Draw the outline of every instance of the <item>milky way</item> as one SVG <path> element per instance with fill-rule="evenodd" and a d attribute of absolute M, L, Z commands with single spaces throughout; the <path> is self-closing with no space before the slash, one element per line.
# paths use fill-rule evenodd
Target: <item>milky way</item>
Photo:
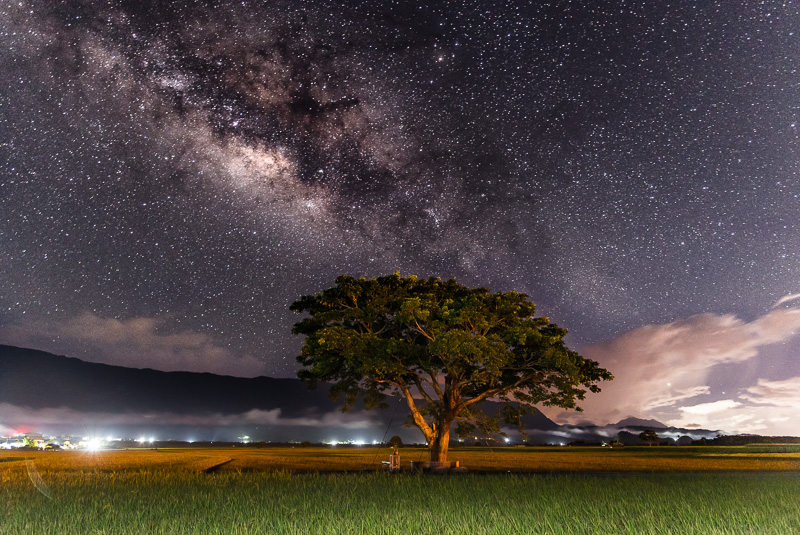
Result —
<path fill-rule="evenodd" d="M 288 333 L 296 318 L 287 308 L 297 297 L 330 286 L 338 273 L 372 276 L 393 272 L 457 277 L 463 284 L 526 292 L 556 322 L 570 329 L 570 344 L 581 349 L 649 325 L 664 325 L 709 313 L 754 326 L 782 298 L 800 291 L 800 177 L 800 7 L 791 3 L 671 2 L 442 2 L 94 2 L 9 2 L 0 7 L 0 234 L 4 258 L 0 278 L 0 340 L 119 364 L 291 377 L 299 341 Z M 741 389 L 800 375 L 789 333 L 770 345 L 771 371 L 752 370 Z M 731 384 L 719 368 L 702 383 Z M 143 339 L 153 351 L 136 357 Z"/>

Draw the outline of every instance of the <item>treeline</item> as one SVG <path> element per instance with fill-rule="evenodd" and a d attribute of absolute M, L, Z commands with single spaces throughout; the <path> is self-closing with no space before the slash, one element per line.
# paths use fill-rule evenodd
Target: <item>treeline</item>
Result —
<path fill-rule="evenodd" d="M 755 444 L 800 444 L 800 437 L 790 436 L 770 436 L 748 435 L 722 435 L 712 439 L 703 439 L 693 442 L 693 445 L 708 445 L 731 446 L 741 446 Z"/>

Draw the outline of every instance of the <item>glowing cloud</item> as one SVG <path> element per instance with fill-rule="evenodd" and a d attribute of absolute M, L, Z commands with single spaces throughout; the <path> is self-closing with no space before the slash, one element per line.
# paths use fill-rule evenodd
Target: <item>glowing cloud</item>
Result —
<path fill-rule="evenodd" d="M 777 301 L 773 307 L 776 307 L 787 302 L 795 300 L 799 298 L 800 298 L 800 293 L 795 293 L 797 294 L 790 294 L 783 297 Z"/>
<path fill-rule="evenodd" d="M 720 412 L 745 409 L 739 401 L 718 404 L 698 403 L 710 401 L 708 396 L 713 393 L 707 380 L 711 369 L 720 364 L 736 365 L 755 358 L 763 346 L 791 339 L 800 328 L 800 309 L 774 309 L 749 324 L 731 315 L 702 314 L 667 324 L 645 326 L 623 334 L 613 340 L 583 348 L 582 354 L 599 362 L 616 376 L 615 380 L 602 386 L 602 392 L 597 395 L 590 395 L 584 404 L 585 414 L 565 412 L 556 416 L 558 421 L 573 423 L 587 418 L 598 423 L 611 422 L 632 414 L 645 418 L 654 418 L 686 424 L 690 416 L 698 416 L 698 411 Z M 750 401 L 768 389 L 777 389 L 780 385 L 764 382 L 750 391 Z M 722 428 L 722 423 L 710 419 L 705 422 L 717 429 Z M 725 423 L 741 423 L 743 419 L 726 417 Z"/>
<path fill-rule="evenodd" d="M 743 399 L 762 405 L 766 405 L 774 407 L 784 407 L 791 408 L 796 410 L 800 405 L 800 377 L 794 377 L 783 380 L 771 381 L 764 379 L 759 379 L 756 385 L 748 388 L 745 393 L 740 396 Z"/>

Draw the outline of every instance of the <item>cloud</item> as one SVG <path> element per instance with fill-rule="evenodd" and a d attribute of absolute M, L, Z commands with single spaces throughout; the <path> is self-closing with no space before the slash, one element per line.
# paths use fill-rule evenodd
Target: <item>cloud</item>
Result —
<path fill-rule="evenodd" d="M 784 303 L 800 298 L 800 293 L 795 293 L 797 294 L 790 294 L 783 297 L 777 301 L 773 307 L 776 307 Z"/>
<path fill-rule="evenodd" d="M 800 431 L 796 418 L 796 412 L 800 402 L 800 376 L 780 381 L 768 381 L 760 378 L 757 385 L 749 388 L 735 400 L 728 399 L 682 407 L 680 409 L 681 417 L 665 422 L 670 425 L 687 427 L 685 422 L 690 421 L 695 422 L 698 427 L 721 429 L 731 432 L 760 434 L 778 436 L 797 436 Z"/>
<path fill-rule="evenodd" d="M 719 401 L 699 404 L 680 408 L 681 412 L 685 414 L 699 416 L 705 416 L 729 409 L 741 407 L 742 403 L 732 400 L 721 400 Z"/>
<path fill-rule="evenodd" d="M 43 322 L 12 326 L 0 329 L 0 340 L 7 344 L 38 349 L 60 354 L 69 351 L 68 355 L 95 362 L 141 368 L 150 368 L 165 371 L 184 371 L 205 372 L 250 377 L 264 374 L 264 363 L 251 355 L 238 356 L 226 348 L 216 345 L 211 337 L 205 334 L 186 330 L 162 334 L 159 329 L 165 321 L 157 318 L 139 317 L 122 320 L 101 317 L 87 312 L 60 322 Z"/>
<path fill-rule="evenodd" d="M 756 385 L 748 388 L 745 393 L 740 396 L 741 398 L 760 405 L 767 405 L 773 407 L 788 407 L 796 410 L 800 405 L 800 377 L 788 378 L 790 379 L 771 381 L 764 379 L 759 379 Z"/>
<path fill-rule="evenodd" d="M 739 365 L 756 357 L 764 346 L 788 340 L 800 330 L 800 308 L 775 309 L 749 323 L 731 315 L 701 314 L 667 324 L 644 326 L 623 334 L 609 341 L 583 348 L 581 354 L 595 360 L 615 374 L 615 380 L 601 385 L 602 393 L 595 395 L 589 395 L 583 405 L 585 413 L 564 412 L 555 416 L 557 421 L 572 423 L 588 418 L 600 424 L 614 421 L 632 414 L 639 417 L 666 420 L 686 426 L 697 410 L 708 409 L 715 414 L 744 409 L 741 402 L 736 406 L 724 404 L 704 407 L 701 402 L 709 401 L 708 397 L 712 392 L 707 380 L 711 370 L 720 364 Z M 708 424 L 719 430 L 723 425 L 710 418 L 699 422 Z M 730 424 L 741 423 L 741 419 L 726 417 L 725 422 Z M 772 383 L 763 383 L 761 388 L 774 387 Z M 753 390 L 750 395 L 757 396 L 761 390 Z M 748 420 L 751 428 L 755 422 Z M 696 417 L 691 423 L 699 423 Z"/>
<path fill-rule="evenodd" d="M 707 386 L 697 386 L 695 387 L 673 391 L 661 396 L 652 398 L 646 402 L 642 409 L 646 411 L 660 407 L 667 407 L 676 405 L 678 402 L 696 397 L 702 395 L 710 393 L 710 388 Z"/>
<path fill-rule="evenodd" d="M 291 418 L 281 418 L 281 409 L 264 410 L 252 409 L 242 415 L 243 420 L 250 424 L 273 425 L 324 427 L 340 427 L 348 429 L 367 429 L 375 427 L 377 422 L 362 412 L 358 413 L 351 413 L 331 412 L 315 417 Z"/>
<path fill-rule="evenodd" d="M 134 428 L 148 427 L 159 428 L 184 426 L 194 428 L 217 428 L 221 427 L 248 428 L 255 426 L 277 426 L 326 429 L 366 430 L 375 429 L 378 421 L 363 411 L 348 413 L 334 411 L 301 418 L 286 418 L 281 415 L 281 409 L 266 410 L 254 409 L 241 413 L 230 414 L 210 413 L 201 415 L 166 412 L 133 413 L 89 412 L 78 411 L 67 407 L 35 409 L 0 402 L 0 412 L 3 416 L 3 421 L 0 425 L 0 435 L 14 434 L 20 429 L 31 429 L 45 433 L 74 432 L 75 428 L 89 431 L 104 429 L 130 430 Z"/>

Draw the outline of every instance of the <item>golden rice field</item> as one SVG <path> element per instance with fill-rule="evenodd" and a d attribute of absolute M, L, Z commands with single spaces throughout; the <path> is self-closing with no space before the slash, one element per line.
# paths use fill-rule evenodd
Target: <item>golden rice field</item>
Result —
<path fill-rule="evenodd" d="M 381 461 L 387 460 L 391 449 L 384 447 L 337 447 L 289 448 L 206 448 L 87 451 L 58 451 L 52 452 L 8 451 L 0 452 L 0 475 L 26 472 L 26 461 L 32 461 L 40 472 L 125 472 L 147 470 L 166 470 L 182 472 L 199 472 L 218 465 L 217 472 L 348 472 L 381 470 Z M 482 472 L 558 473 L 581 472 L 683 472 L 710 471 L 800 471 L 800 446 L 689 447 L 639 447 L 605 448 L 595 447 L 491 448 L 455 448 L 450 451 L 449 460 L 457 460 L 468 470 Z M 408 467 L 410 461 L 427 460 L 427 451 L 422 448 L 401 448 L 401 466 Z"/>

